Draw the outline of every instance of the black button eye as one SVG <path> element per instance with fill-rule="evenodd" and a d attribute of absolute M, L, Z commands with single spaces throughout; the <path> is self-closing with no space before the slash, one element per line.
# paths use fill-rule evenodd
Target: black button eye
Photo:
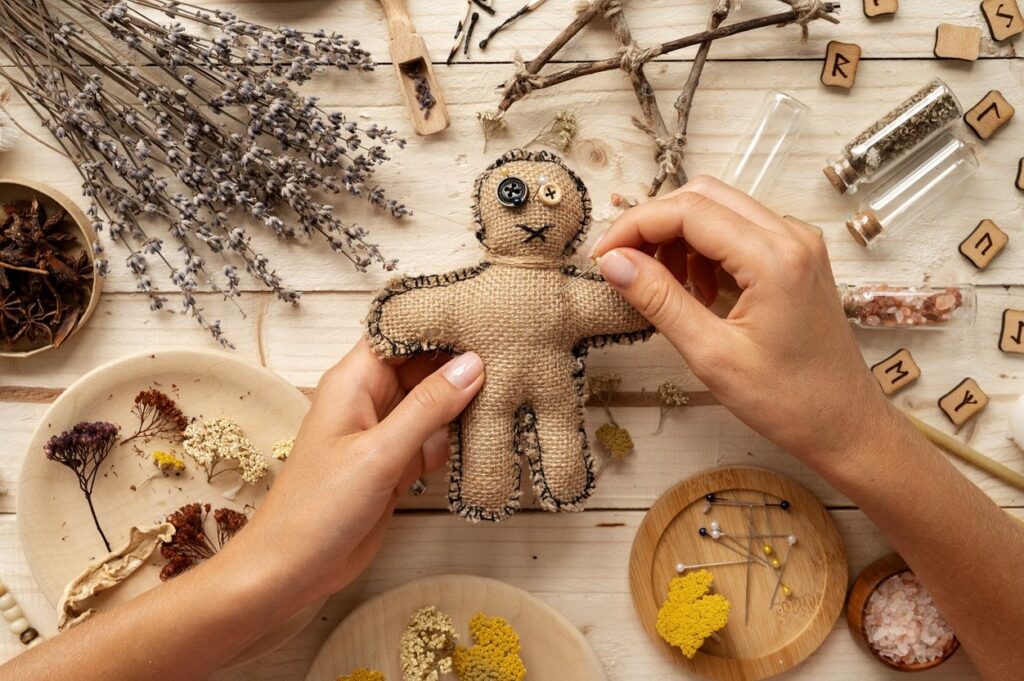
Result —
<path fill-rule="evenodd" d="M 521 179 L 514 177 L 509 177 L 502 180 L 497 187 L 497 198 L 500 204 L 507 207 L 521 207 L 527 200 L 529 192 L 526 183 Z"/>

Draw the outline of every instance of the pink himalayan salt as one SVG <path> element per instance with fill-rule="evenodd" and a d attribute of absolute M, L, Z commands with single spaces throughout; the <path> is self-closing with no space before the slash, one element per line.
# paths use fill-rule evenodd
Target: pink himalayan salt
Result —
<path fill-rule="evenodd" d="M 911 571 L 905 571 L 883 581 L 869 598 L 865 611 L 864 627 L 869 644 L 880 655 L 895 662 L 904 664 L 925 663 L 942 656 L 953 642 L 954 634 L 945 619 L 936 607 L 930 594 Z"/>

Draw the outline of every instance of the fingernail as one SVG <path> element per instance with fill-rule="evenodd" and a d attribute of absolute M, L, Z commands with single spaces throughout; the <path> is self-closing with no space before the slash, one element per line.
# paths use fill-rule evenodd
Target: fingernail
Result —
<path fill-rule="evenodd" d="M 607 233 L 607 229 L 599 235 L 597 239 L 594 243 L 590 250 L 588 257 L 593 259 L 595 253 L 598 247 L 604 239 Z"/>
<path fill-rule="evenodd" d="M 617 250 L 612 250 L 600 258 L 599 268 L 605 279 L 617 287 L 624 288 L 630 287 L 637 277 L 637 267 L 632 261 Z"/>
<path fill-rule="evenodd" d="M 443 375 L 455 388 L 464 389 L 473 384 L 483 371 L 483 363 L 479 356 L 472 352 L 468 352 L 449 361 L 442 370 Z"/>

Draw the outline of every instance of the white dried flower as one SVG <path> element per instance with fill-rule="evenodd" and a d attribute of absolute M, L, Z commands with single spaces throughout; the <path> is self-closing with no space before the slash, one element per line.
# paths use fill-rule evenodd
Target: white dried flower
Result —
<path fill-rule="evenodd" d="M 291 437 L 275 443 L 272 448 L 272 454 L 274 458 L 283 461 L 287 460 L 293 448 L 295 441 L 295 437 Z"/>
<path fill-rule="evenodd" d="M 268 462 L 251 441 L 243 435 L 241 428 L 235 421 L 222 417 L 201 422 L 193 422 L 186 428 L 183 446 L 185 452 L 207 471 L 208 482 L 221 473 L 232 470 L 237 471 L 245 482 L 252 484 L 259 482 L 266 474 L 268 467 Z M 238 467 L 217 469 L 217 465 L 225 461 L 235 461 Z"/>
<path fill-rule="evenodd" d="M 441 674 L 452 673 L 452 656 L 455 650 L 457 637 L 450 617 L 432 605 L 418 610 L 410 619 L 400 641 L 400 658 L 404 681 L 439 681 Z"/>

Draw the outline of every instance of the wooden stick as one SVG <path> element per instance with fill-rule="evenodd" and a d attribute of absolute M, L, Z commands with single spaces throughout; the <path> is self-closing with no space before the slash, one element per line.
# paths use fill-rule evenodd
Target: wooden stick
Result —
<path fill-rule="evenodd" d="M 931 442 L 967 462 L 985 471 L 1006 483 L 1024 491 L 1024 475 L 1013 470 L 964 444 L 955 438 L 909 414 L 904 411 L 904 414 L 918 430 L 928 438 Z"/>

